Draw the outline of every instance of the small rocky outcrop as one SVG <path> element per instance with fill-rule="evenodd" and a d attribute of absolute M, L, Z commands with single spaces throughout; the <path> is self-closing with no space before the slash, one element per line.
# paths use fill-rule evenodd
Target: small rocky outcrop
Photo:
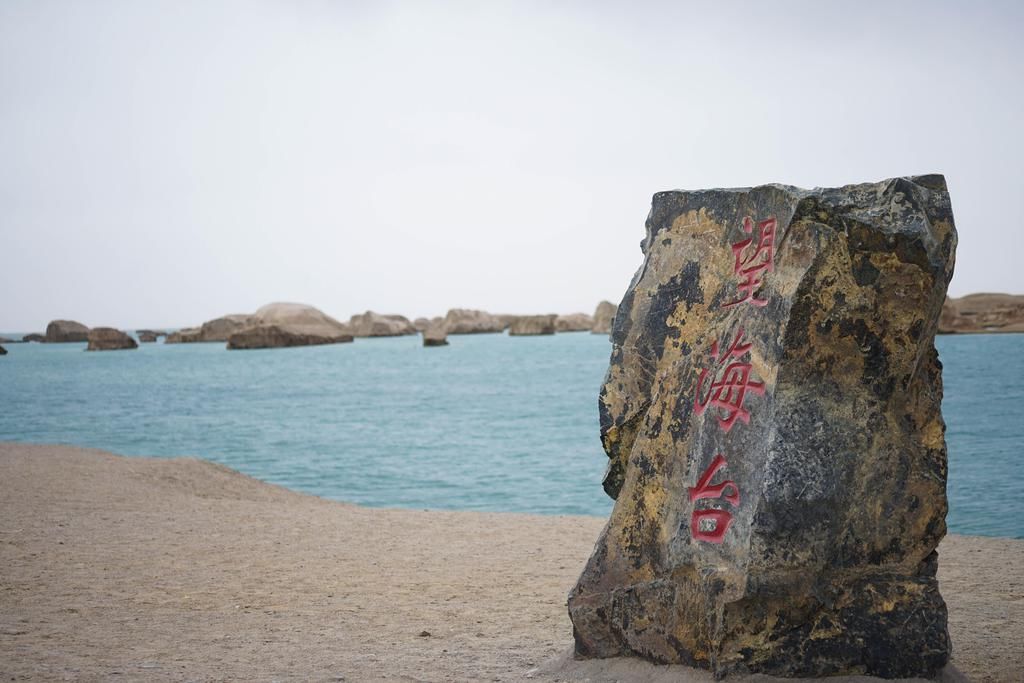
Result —
<path fill-rule="evenodd" d="M 717 677 L 749 673 L 815 678 L 845 673 L 894 678 L 931 677 L 944 667 L 950 654 L 946 607 L 936 578 L 939 542 L 945 534 L 947 455 L 941 410 L 942 372 L 933 340 L 953 265 L 957 239 L 948 191 L 942 176 L 923 176 L 831 189 L 804 190 L 783 185 L 655 194 L 642 247 L 644 259 L 614 319 L 610 365 L 599 398 L 600 433 L 610 463 L 604 486 L 616 505 L 568 602 L 578 657 L 636 656 L 711 669 Z"/>
<path fill-rule="evenodd" d="M 447 332 L 442 321 L 429 325 L 429 327 L 422 332 L 423 346 L 427 347 L 444 346 L 448 345 L 447 336 Z"/>
<path fill-rule="evenodd" d="M 225 341 L 234 333 L 249 326 L 253 321 L 253 316 L 245 314 L 234 314 L 212 320 L 205 323 L 200 327 L 200 341 L 207 342 L 221 342 Z"/>
<path fill-rule="evenodd" d="M 166 337 L 168 332 L 161 330 L 140 329 L 135 331 L 140 342 L 144 342 L 151 343 L 156 341 L 161 336 Z"/>
<path fill-rule="evenodd" d="M 503 330 L 509 329 L 515 320 L 522 316 L 514 314 L 499 314 L 495 316 L 501 323 Z"/>
<path fill-rule="evenodd" d="M 75 321 L 63 320 L 54 320 L 49 323 L 46 330 L 44 342 L 49 343 L 60 343 L 87 342 L 90 329 L 86 326 Z"/>
<path fill-rule="evenodd" d="M 416 328 L 406 317 L 399 315 L 385 315 L 376 313 L 371 310 L 364 313 L 351 316 L 348 327 L 352 335 L 356 337 L 382 337 L 412 335 L 418 332 Z"/>
<path fill-rule="evenodd" d="M 947 298 L 944 304 L 939 322 L 938 332 L 942 334 L 963 333 L 992 333 L 1003 332 L 1020 333 L 1024 332 L 1024 295 L 1016 295 L 992 293 L 977 293 L 958 298 Z"/>
<path fill-rule="evenodd" d="M 102 351 L 136 349 L 138 345 L 134 339 L 126 333 L 116 329 L 107 327 L 98 327 L 90 330 L 87 341 L 88 341 L 87 351 Z"/>
<path fill-rule="evenodd" d="M 252 316 L 249 326 L 232 334 L 228 339 L 227 348 L 233 350 L 289 347 L 319 345 L 352 342 L 354 337 L 345 325 L 311 306 L 293 303 L 273 303 L 262 307 Z"/>
<path fill-rule="evenodd" d="M 465 309 L 452 309 L 447 312 L 444 320 L 444 324 L 448 334 L 452 335 L 463 334 L 490 333 L 501 333 L 506 327 L 500 318 L 484 311 Z"/>
<path fill-rule="evenodd" d="M 556 323 L 557 315 L 553 314 L 541 315 L 519 316 L 513 321 L 509 329 L 509 336 L 522 336 L 553 335 L 556 331 Z"/>
<path fill-rule="evenodd" d="M 584 313 L 575 313 L 566 315 L 559 315 L 556 320 L 556 332 L 570 332 L 587 331 L 592 330 L 594 323 L 593 317 Z"/>
<path fill-rule="evenodd" d="M 8 352 L 7 351 L 3 346 L 0 346 L 0 356 L 5 355 L 7 355 Z"/>
<path fill-rule="evenodd" d="M 252 321 L 252 316 L 248 314 L 231 314 L 205 322 L 198 328 L 184 328 L 166 336 L 165 343 L 196 343 L 225 342 L 232 334 L 249 326 Z"/>
<path fill-rule="evenodd" d="M 599 334 L 609 335 L 612 327 L 617 310 L 617 306 L 611 302 L 605 301 L 601 301 L 596 308 L 593 317 L 593 324 L 591 328 L 592 333 Z"/>
<path fill-rule="evenodd" d="M 351 334 L 334 333 L 330 334 L 318 334 L 288 326 L 270 325 L 259 325 L 237 332 L 230 337 L 227 344 L 227 348 L 233 350 L 277 348 L 323 345 L 352 342 L 354 338 Z"/>
<path fill-rule="evenodd" d="M 188 343 L 195 343 L 200 341 L 200 328 L 182 328 L 182 329 L 170 332 L 165 339 L 165 344 Z"/>
<path fill-rule="evenodd" d="M 46 337 L 44 335 L 37 333 L 31 333 L 23 336 L 22 342 L 33 342 L 42 343 L 46 341 Z"/>

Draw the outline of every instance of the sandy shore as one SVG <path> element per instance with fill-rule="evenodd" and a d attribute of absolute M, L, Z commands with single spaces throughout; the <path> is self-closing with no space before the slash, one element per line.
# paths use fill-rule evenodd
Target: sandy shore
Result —
<path fill-rule="evenodd" d="M 203 460 L 126 458 L 79 448 L 0 443 L 0 680 L 130 680 L 509 681 L 530 680 L 711 681 L 703 672 L 623 660 L 578 663 L 566 656 L 572 641 L 564 601 L 604 521 L 596 518 L 367 509 L 306 496 L 265 484 Z M 949 605 L 955 668 L 971 681 L 1024 681 L 1024 541 L 951 536 L 941 545 L 940 587 Z M 952 667 L 944 679 L 962 679 Z"/>

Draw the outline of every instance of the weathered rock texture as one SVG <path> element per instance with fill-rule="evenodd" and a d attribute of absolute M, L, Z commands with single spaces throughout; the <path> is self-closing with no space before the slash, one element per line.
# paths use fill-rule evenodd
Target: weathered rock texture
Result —
<path fill-rule="evenodd" d="M 556 320 L 556 332 L 567 332 L 588 331 L 592 329 L 594 322 L 592 316 L 582 313 L 575 313 L 566 315 L 559 315 Z"/>
<path fill-rule="evenodd" d="M 234 333 L 228 339 L 227 349 L 249 349 L 305 346 L 352 342 L 354 337 L 345 325 L 311 306 L 293 303 L 273 303 L 262 307 L 252 316 L 250 325 L 244 329 Z"/>
<path fill-rule="evenodd" d="M 519 316 L 513 321 L 509 329 L 509 336 L 524 336 L 547 335 L 555 334 L 557 315 L 553 314 L 543 315 Z"/>
<path fill-rule="evenodd" d="M 432 324 L 422 332 L 423 346 L 427 347 L 438 346 L 444 346 L 450 344 L 447 340 L 447 332 L 443 322 L 439 321 Z"/>
<path fill-rule="evenodd" d="M 45 335 L 37 333 L 31 333 L 24 336 L 22 340 L 24 342 L 45 342 L 46 340 Z"/>
<path fill-rule="evenodd" d="M 364 313 L 351 316 L 349 323 L 349 330 L 354 337 L 374 337 L 397 336 L 416 334 L 418 329 L 405 317 L 400 315 L 382 315 L 369 310 Z"/>
<path fill-rule="evenodd" d="M 500 318 L 484 311 L 465 309 L 450 309 L 443 320 L 448 334 L 500 333 L 505 329 L 505 325 Z"/>
<path fill-rule="evenodd" d="M 74 321 L 62 320 L 54 320 L 49 323 L 46 330 L 45 338 L 45 342 L 52 343 L 86 342 L 88 340 L 89 328 L 82 324 Z"/>
<path fill-rule="evenodd" d="M 138 345 L 136 341 L 129 335 L 117 329 L 106 327 L 98 327 L 90 330 L 88 337 L 88 342 L 87 351 L 96 351 L 119 350 L 136 349 Z"/>
<path fill-rule="evenodd" d="M 431 320 L 427 318 L 423 317 L 418 317 L 413 321 L 413 325 L 417 332 L 421 332 L 425 331 L 431 324 Z"/>
<path fill-rule="evenodd" d="M 1024 332 L 1024 295 L 979 293 L 965 296 L 961 298 L 947 298 L 942 310 L 938 329 L 938 333 L 961 333 Z"/>
<path fill-rule="evenodd" d="M 946 469 L 941 369 L 932 340 L 953 267 L 956 233 L 943 177 L 925 176 L 813 191 L 775 185 L 746 189 L 655 194 L 643 246 L 645 258 L 622 302 L 612 333 L 613 351 L 599 403 L 602 441 L 611 461 L 604 488 L 618 500 L 568 603 L 579 656 L 631 655 L 704 667 L 719 676 L 741 671 L 800 677 L 860 672 L 889 678 L 931 674 L 945 665 L 949 654 L 946 609 L 938 590 L 936 546 L 945 533 Z M 759 268 L 769 254 L 756 248 L 766 243 L 774 249 L 771 268 Z"/>
<path fill-rule="evenodd" d="M 617 310 L 617 306 L 607 301 L 601 301 L 596 308 L 593 318 L 592 333 L 609 335 L 610 334 Z"/>
<path fill-rule="evenodd" d="M 248 314 L 231 314 L 205 322 L 198 328 L 185 328 L 170 334 L 165 338 L 165 343 L 197 343 L 226 342 L 231 335 L 248 327 L 253 323 L 253 316 Z"/>

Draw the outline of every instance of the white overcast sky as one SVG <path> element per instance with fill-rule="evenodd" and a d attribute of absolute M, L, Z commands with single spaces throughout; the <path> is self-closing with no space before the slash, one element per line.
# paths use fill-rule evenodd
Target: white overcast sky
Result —
<path fill-rule="evenodd" d="M 591 312 L 599 299 L 618 301 L 642 258 L 638 247 L 654 191 L 782 182 L 812 188 L 939 171 L 947 176 L 961 240 L 951 295 L 980 291 L 1024 292 L 1024 217 L 1018 204 L 1024 193 L 1024 2 L 430 2 L 84 1 L 2 0 L 0 9 L 0 331 L 40 331 L 52 317 L 120 327 L 186 325 L 279 300 L 310 303 L 339 318 L 367 309 L 415 316 L 441 314 L 449 307 L 478 307 L 497 312 Z"/>

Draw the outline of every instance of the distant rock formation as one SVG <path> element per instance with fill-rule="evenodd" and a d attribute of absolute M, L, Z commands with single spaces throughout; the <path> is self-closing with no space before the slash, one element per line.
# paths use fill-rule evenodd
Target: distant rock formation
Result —
<path fill-rule="evenodd" d="M 166 337 L 168 332 L 161 330 L 140 329 L 135 331 L 140 342 L 155 342 L 158 338 L 162 336 Z"/>
<path fill-rule="evenodd" d="M 425 331 L 431 324 L 431 320 L 427 318 L 423 317 L 418 317 L 413 321 L 413 325 L 415 329 L 419 332 Z"/>
<path fill-rule="evenodd" d="M 245 349 L 274 348 L 330 344 L 352 342 L 354 337 L 345 325 L 311 306 L 292 303 L 273 303 L 262 307 L 252 316 L 250 324 L 245 328 L 230 335 L 226 348 L 234 350 Z"/>
<path fill-rule="evenodd" d="M 450 344 L 447 340 L 447 332 L 442 320 L 431 324 L 422 334 L 423 342 L 424 347 L 444 346 Z"/>
<path fill-rule="evenodd" d="M 947 298 L 943 306 L 938 328 L 939 334 L 962 333 L 1024 332 L 1024 295 L 1016 295 L 992 293 L 977 293 L 958 298 Z"/>
<path fill-rule="evenodd" d="M 566 315 L 559 315 L 556 320 L 556 332 L 567 332 L 588 331 L 592 329 L 594 324 L 594 320 L 592 316 L 584 313 L 575 313 Z"/>
<path fill-rule="evenodd" d="M 353 335 L 339 333 L 327 335 L 309 333 L 293 327 L 274 325 L 261 325 L 247 328 L 234 334 L 228 339 L 227 348 L 231 350 L 278 348 L 321 345 L 353 342 Z"/>
<path fill-rule="evenodd" d="M 450 309 L 444 319 L 445 329 L 449 335 L 484 333 L 501 333 L 505 328 L 505 324 L 499 318 L 484 311 L 465 309 Z"/>
<path fill-rule="evenodd" d="M 591 329 L 592 333 L 599 334 L 610 335 L 612 326 L 617 310 L 617 306 L 611 302 L 605 301 L 601 301 L 596 308 L 593 317 L 593 325 Z"/>
<path fill-rule="evenodd" d="M 44 335 L 37 333 L 31 333 L 23 336 L 22 342 L 33 342 L 42 343 L 46 341 L 46 339 Z"/>
<path fill-rule="evenodd" d="M 165 344 L 188 343 L 193 343 L 200 342 L 200 328 L 183 328 L 170 333 L 165 339 Z"/>
<path fill-rule="evenodd" d="M 75 321 L 63 320 L 54 320 L 49 323 L 47 327 L 44 341 L 47 343 L 59 343 L 84 342 L 88 341 L 89 327 Z"/>
<path fill-rule="evenodd" d="M 14 343 L 18 343 L 16 340 L 4 337 L 0 337 L 0 344 L 6 343 L 9 344 Z"/>
<path fill-rule="evenodd" d="M 509 336 L 520 336 L 553 335 L 556 331 L 556 323 L 557 315 L 554 314 L 544 315 L 518 316 L 512 323 L 509 329 Z"/>
<path fill-rule="evenodd" d="M 180 343 L 225 342 L 234 333 L 242 330 L 249 326 L 252 321 L 253 316 L 246 314 L 232 314 L 204 322 L 200 328 L 185 328 L 169 334 L 164 341 L 169 344 Z"/>
<path fill-rule="evenodd" d="M 100 351 L 117 350 L 136 349 L 138 345 L 132 337 L 121 331 L 113 328 L 105 327 L 98 327 L 90 330 L 87 341 L 88 341 L 87 351 Z"/>
<path fill-rule="evenodd" d="M 513 314 L 499 314 L 495 316 L 502 323 L 502 330 L 509 329 L 514 321 L 521 316 Z"/>
<path fill-rule="evenodd" d="M 406 317 L 399 315 L 385 315 L 376 313 L 371 310 L 364 313 L 351 316 L 349 323 L 349 332 L 356 337 L 377 337 L 400 336 L 415 334 L 419 331 Z"/>

